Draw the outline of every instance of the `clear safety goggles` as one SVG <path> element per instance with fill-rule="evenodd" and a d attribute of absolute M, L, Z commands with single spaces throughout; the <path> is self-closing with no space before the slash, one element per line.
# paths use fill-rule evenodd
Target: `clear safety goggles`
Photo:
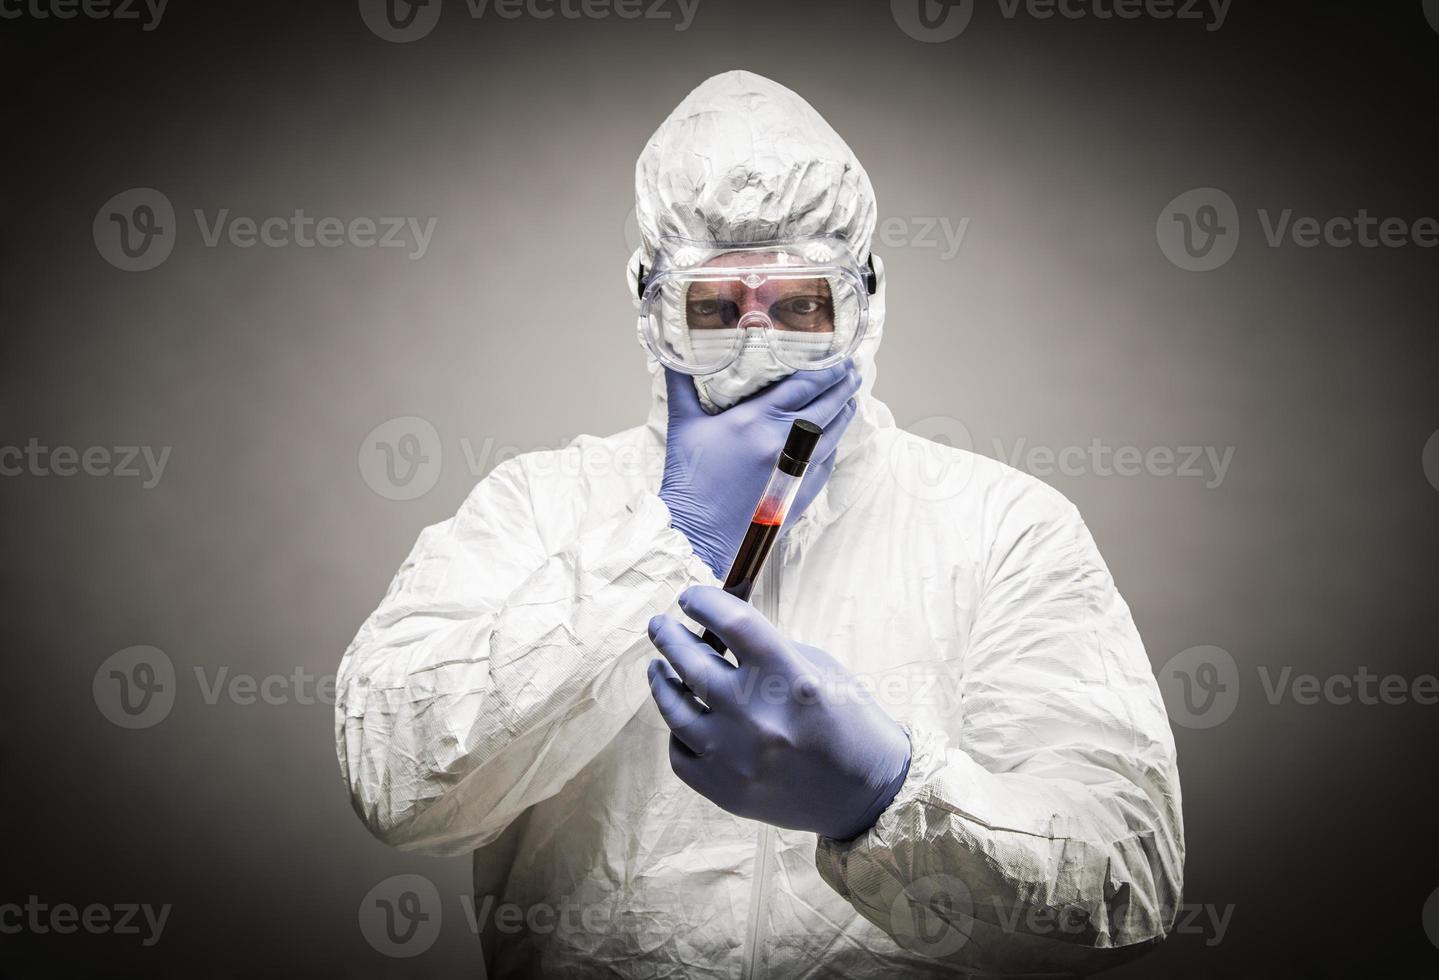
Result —
<path fill-rule="evenodd" d="M 862 267 L 842 237 L 821 237 L 752 243 L 715 243 L 668 237 L 659 241 L 652 270 L 639 269 L 640 313 L 645 344 L 661 363 L 684 374 L 701 375 L 724 370 L 746 351 L 766 347 L 782 365 L 795 370 L 818 370 L 840 362 L 853 353 L 867 330 L 869 301 L 877 283 L 872 259 Z"/>

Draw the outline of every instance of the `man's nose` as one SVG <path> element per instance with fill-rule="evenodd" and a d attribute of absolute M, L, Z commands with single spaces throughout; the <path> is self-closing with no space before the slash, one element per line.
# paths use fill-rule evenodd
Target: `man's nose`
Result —
<path fill-rule="evenodd" d="M 768 304 L 763 301 L 758 291 L 746 289 L 742 295 L 738 307 L 740 316 L 743 317 L 751 313 L 768 314 Z"/>

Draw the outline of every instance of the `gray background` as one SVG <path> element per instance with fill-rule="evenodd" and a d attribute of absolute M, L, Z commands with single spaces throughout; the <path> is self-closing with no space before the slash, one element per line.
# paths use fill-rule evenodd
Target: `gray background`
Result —
<path fill-rule="evenodd" d="M 450 975 L 482 969 L 458 897 L 468 890 L 469 862 L 405 857 L 371 840 L 351 811 L 335 765 L 329 705 L 205 703 L 193 673 L 329 674 L 422 527 L 448 517 L 494 456 L 472 473 L 460 441 L 514 453 L 638 423 L 649 385 L 622 277 L 636 153 L 673 104 L 708 74 L 740 66 L 772 76 L 810 98 L 865 161 L 885 217 L 970 220 L 961 249 L 877 246 L 888 262 L 890 314 L 877 391 L 900 419 L 993 445 L 1236 447 L 1222 485 L 1176 476 L 1048 476 L 1082 508 L 1138 621 L 1156 669 L 1194 645 L 1222 646 L 1239 665 L 1241 698 L 1227 722 L 1202 731 L 1176 726 L 1188 829 L 1187 902 L 1234 907 L 1223 942 L 1185 934 L 1115 975 L 1189 977 L 1428 973 L 1439 960 L 1420 913 L 1439 880 L 1433 706 L 1268 704 L 1255 671 L 1433 673 L 1439 495 L 1420 457 L 1439 422 L 1436 249 L 1268 247 L 1255 214 L 1434 216 L 1435 33 L 1416 2 L 1361 6 L 1237 2 L 1219 31 L 1194 22 L 1005 18 L 990 0 L 956 40 L 924 44 L 905 35 L 885 5 L 702 3 L 689 31 L 668 20 L 473 19 L 453 0 L 428 38 L 392 45 L 370 33 L 353 3 L 174 3 L 154 31 L 112 20 L 0 20 L 5 234 L 0 243 L 0 445 L 173 446 L 162 481 L 25 474 L 2 479 L 4 900 L 174 904 L 162 941 L 147 949 L 134 936 L 5 935 L 0 962 L 13 971 Z M 397 250 L 204 247 L 191 211 L 240 215 L 437 216 L 434 240 L 419 262 Z M 423 957 L 390 961 L 367 946 L 356 918 L 362 897 L 390 874 L 425 874 L 443 895 L 444 928 Z M 91 680 L 108 655 L 139 643 L 164 649 L 180 674 L 174 710 L 158 726 L 123 731 L 98 711 Z M 1234 259 L 1211 273 L 1180 270 L 1156 246 L 1156 218 L 1176 194 L 1210 185 L 1237 202 L 1242 230 Z M 161 189 L 179 214 L 174 253 L 155 270 L 127 274 L 106 263 L 90 224 L 109 197 L 134 186 Z M 393 416 L 424 417 L 439 435 L 444 467 L 431 491 L 412 501 L 389 500 L 363 480 L 357 460 L 366 433 Z"/>

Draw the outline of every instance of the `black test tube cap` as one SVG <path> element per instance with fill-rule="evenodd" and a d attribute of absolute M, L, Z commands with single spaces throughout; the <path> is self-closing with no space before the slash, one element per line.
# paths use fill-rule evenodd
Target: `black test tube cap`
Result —
<path fill-rule="evenodd" d="M 798 476 L 803 474 L 811 458 L 822 433 L 822 428 L 804 419 L 796 419 L 792 425 L 778 463 L 778 467 L 788 474 Z"/>

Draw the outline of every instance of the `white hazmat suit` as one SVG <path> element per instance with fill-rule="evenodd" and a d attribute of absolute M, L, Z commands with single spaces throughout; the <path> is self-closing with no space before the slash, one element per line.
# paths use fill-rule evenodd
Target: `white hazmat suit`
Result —
<path fill-rule="evenodd" d="M 345 654 L 339 673 L 336 721 L 339 763 L 359 815 L 381 841 L 440 856 L 473 851 L 479 914 L 509 903 L 527 911 L 527 925 L 482 920 L 490 977 L 874 977 L 1091 972 L 1166 935 L 1181 897 L 1183 844 L 1175 750 L 1161 699 L 1133 620 L 1077 510 L 1057 491 L 998 462 L 905 433 L 872 392 L 884 311 L 883 270 L 868 335 L 855 359 L 865 381 L 831 480 L 776 547 L 752 601 L 789 638 L 819 647 L 871 682 L 881 704 L 910 732 L 912 763 L 897 796 L 868 833 L 842 843 L 735 818 L 692 791 L 670 771 L 667 729 L 649 696 L 645 666 L 656 655 L 645 626 L 691 584 L 717 584 L 656 496 L 665 449 L 665 377 L 652 360 L 653 402 L 646 426 L 508 460 L 481 481 L 453 519 L 427 529 Z M 663 123 L 638 159 L 636 189 L 643 243 L 630 275 L 663 234 L 736 241 L 841 233 L 865 256 L 876 218 L 870 181 L 847 146 L 807 103 L 780 85 L 743 71 L 706 80 Z"/>

